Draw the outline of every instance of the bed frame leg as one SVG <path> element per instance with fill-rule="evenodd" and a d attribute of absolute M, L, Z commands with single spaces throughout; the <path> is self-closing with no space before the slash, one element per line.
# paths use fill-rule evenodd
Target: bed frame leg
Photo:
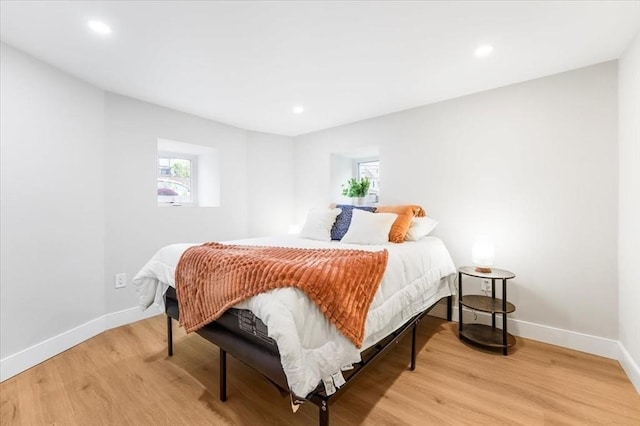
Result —
<path fill-rule="evenodd" d="M 447 299 L 447 321 L 451 322 L 452 320 L 452 308 L 453 298 L 452 296 L 448 296 Z"/>
<path fill-rule="evenodd" d="M 322 404 L 319 408 L 319 426 L 329 426 L 329 405 L 327 401 L 322 401 Z"/>
<path fill-rule="evenodd" d="M 415 323 L 412 328 L 412 332 L 411 351 L 411 358 L 410 371 L 414 371 L 416 367 L 416 342 L 417 326 Z"/>
<path fill-rule="evenodd" d="M 172 319 L 168 314 L 167 317 L 167 345 L 168 355 L 169 357 L 173 356 L 173 342 L 172 323 Z"/>
<path fill-rule="evenodd" d="M 226 384 L 227 386 L 226 367 L 226 358 L 227 352 L 220 348 L 219 355 L 220 365 L 219 372 L 220 376 L 219 383 L 219 398 L 222 402 L 226 401 L 227 397 L 227 391 Z"/>

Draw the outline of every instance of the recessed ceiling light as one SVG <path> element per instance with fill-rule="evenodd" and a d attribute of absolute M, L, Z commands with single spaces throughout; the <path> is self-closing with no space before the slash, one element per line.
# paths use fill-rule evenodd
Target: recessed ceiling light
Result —
<path fill-rule="evenodd" d="M 292 110 L 294 114 L 300 114 L 304 112 L 304 108 L 301 106 L 294 106 Z"/>
<path fill-rule="evenodd" d="M 90 20 L 88 23 L 89 28 L 90 28 L 95 32 L 101 35 L 109 35 L 111 32 L 111 28 L 103 22 L 94 20 Z"/>
<path fill-rule="evenodd" d="M 485 57 L 491 54 L 493 50 L 493 46 L 488 44 L 486 44 L 478 47 L 475 51 L 475 55 L 478 57 Z"/>

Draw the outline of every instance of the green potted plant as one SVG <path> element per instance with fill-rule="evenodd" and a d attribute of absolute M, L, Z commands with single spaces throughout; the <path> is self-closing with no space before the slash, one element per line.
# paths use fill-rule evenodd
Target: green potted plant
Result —
<path fill-rule="evenodd" d="M 359 205 L 363 203 L 364 197 L 366 197 L 370 186 L 370 182 L 367 177 L 363 177 L 363 178 L 359 180 L 355 178 L 349 179 L 347 183 L 342 185 L 342 195 L 353 199 L 354 204 Z"/>

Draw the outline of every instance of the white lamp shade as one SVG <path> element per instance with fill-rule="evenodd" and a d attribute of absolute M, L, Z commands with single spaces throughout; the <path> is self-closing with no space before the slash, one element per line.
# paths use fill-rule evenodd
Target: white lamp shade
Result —
<path fill-rule="evenodd" d="M 472 248 L 472 263 L 477 266 L 486 267 L 493 266 L 495 257 L 495 250 L 493 242 L 489 238 L 485 237 L 481 237 L 477 239 Z"/>

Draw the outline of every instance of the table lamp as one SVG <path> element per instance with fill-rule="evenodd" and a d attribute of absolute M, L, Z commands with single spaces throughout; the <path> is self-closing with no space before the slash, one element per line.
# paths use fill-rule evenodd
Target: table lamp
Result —
<path fill-rule="evenodd" d="M 491 266 L 493 266 L 495 255 L 495 250 L 493 242 L 487 237 L 478 237 L 472 247 L 472 262 L 476 267 L 474 271 L 484 273 L 491 273 L 492 271 Z"/>

